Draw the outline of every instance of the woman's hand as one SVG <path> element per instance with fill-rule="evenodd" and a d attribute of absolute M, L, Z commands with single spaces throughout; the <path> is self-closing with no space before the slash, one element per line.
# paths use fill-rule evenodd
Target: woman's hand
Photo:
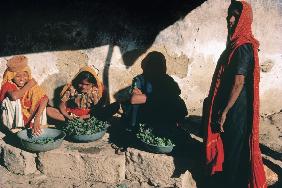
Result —
<path fill-rule="evenodd" d="M 228 111 L 224 110 L 221 114 L 221 115 L 218 121 L 220 122 L 218 122 L 220 126 L 220 132 L 224 132 L 223 126 L 226 120 L 226 118 Z"/>
<path fill-rule="evenodd" d="M 223 127 L 224 123 L 226 120 L 226 116 L 228 112 L 232 107 L 238 98 L 241 92 L 244 85 L 245 80 L 245 76 L 243 75 L 235 75 L 235 80 L 233 85 L 232 88 L 229 100 L 228 101 L 227 105 L 224 110 L 220 116 L 218 123 L 220 124 L 220 132 L 224 132 Z"/>
<path fill-rule="evenodd" d="M 68 120 L 73 120 L 74 118 L 74 116 L 69 115 L 64 117 Z"/>
<path fill-rule="evenodd" d="M 81 120 L 87 119 L 91 118 L 90 117 L 89 113 L 88 115 L 83 115 L 79 117 Z"/>
<path fill-rule="evenodd" d="M 73 113 L 68 114 L 68 112 L 66 118 L 69 120 L 73 120 L 75 118 L 79 118 L 79 116 L 78 116 Z"/>
<path fill-rule="evenodd" d="M 92 96 L 92 101 L 94 104 L 95 106 L 97 104 L 99 100 L 98 95 L 98 88 L 95 86 L 93 86 L 92 89 L 91 93 L 92 91 L 92 95 L 89 96 Z"/>
<path fill-rule="evenodd" d="M 40 118 L 35 118 L 34 123 L 32 129 L 32 134 L 38 136 L 42 134 L 42 129 L 40 127 Z"/>
<path fill-rule="evenodd" d="M 138 95 L 143 94 L 141 90 L 137 88 L 134 88 L 132 92 L 132 94 Z"/>
<path fill-rule="evenodd" d="M 132 95 L 130 101 L 131 104 L 142 104 L 146 103 L 147 97 L 145 94 L 143 94 L 141 90 L 137 88 L 134 88 L 132 92 Z"/>
<path fill-rule="evenodd" d="M 97 86 L 93 86 L 92 89 L 94 93 L 98 93 L 98 87 Z"/>

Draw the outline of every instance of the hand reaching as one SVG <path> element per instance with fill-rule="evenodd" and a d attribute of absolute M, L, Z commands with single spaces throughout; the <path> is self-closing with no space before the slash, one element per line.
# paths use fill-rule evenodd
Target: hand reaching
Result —
<path fill-rule="evenodd" d="M 42 134 L 42 130 L 40 126 L 40 119 L 39 118 L 37 119 L 36 117 L 32 128 L 32 134 L 36 136 L 40 136 Z"/>
<path fill-rule="evenodd" d="M 88 115 L 83 115 L 78 118 L 82 120 L 83 120 L 91 118 L 90 117 L 89 113 Z"/>

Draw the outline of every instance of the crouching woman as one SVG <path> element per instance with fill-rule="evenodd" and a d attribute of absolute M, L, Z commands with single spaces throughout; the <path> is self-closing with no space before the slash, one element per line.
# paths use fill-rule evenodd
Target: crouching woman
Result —
<path fill-rule="evenodd" d="M 87 119 L 93 116 L 101 120 L 106 120 L 116 113 L 119 109 L 119 104 L 115 102 L 109 105 L 106 105 L 106 92 L 102 83 L 98 77 L 95 71 L 92 67 L 86 66 L 79 70 L 79 71 L 72 80 L 71 83 L 66 84 L 62 90 L 60 94 L 61 100 L 59 105 L 59 109 L 48 107 L 47 112 L 48 116 L 55 120 L 63 122 L 70 120 L 74 118 Z"/>
<path fill-rule="evenodd" d="M 46 124 L 46 106 L 48 102 L 48 98 L 43 90 L 37 83 L 31 75 L 31 71 L 27 64 L 28 60 L 25 56 L 20 55 L 13 57 L 7 61 L 7 68 L 4 73 L 3 78 L 2 86 L 0 92 L 1 115 L 2 119 L 2 124 L 4 125 L 4 129 L 14 132 L 13 130 L 17 130 L 17 128 L 32 128 L 32 132 L 36 135 L 40 135 L 42 131 L 40 126 Z"/>

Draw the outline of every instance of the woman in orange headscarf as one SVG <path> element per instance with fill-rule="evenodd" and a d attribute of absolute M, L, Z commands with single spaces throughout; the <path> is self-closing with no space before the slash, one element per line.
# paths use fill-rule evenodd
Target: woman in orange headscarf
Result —
<path fill-rule="evenodd" d="M 216 179 L 213 183 L 212 187 L 238 187 L 263 188 L 267 186 L 263 166 L 259 144 L 259 70 L 258 49 L 259 43 L 254 37 L 251 30 L 252 16 L 251 6 L 246 2 L 233 1 L 228 10 L 227 22 L 228 26 L 228 38 L 226 48 L 219 60 L 215 71 L 207 100 L 207 107 L 205 115 L 204 113 L 206 163 L 212 180 Z"/>
<path fill-rule="evenodd" d="M 60 94 L 61 100 L 59 107 L 59 110 L 49 107 L 47 109 L 47 115 L 56 120 L 63 121 L 69 120 L 74 118 L 87 119 L 92 115 L 96 116 L 98 119 L 105 120 L 117 112 L 119 108 L 119 103 L 114 103 L 108 106 L 105 106 L 105 102 L 106 98 L 104 87 L 98 76 L 93 68 L 89 66 L 85 66 L 79 70 L 79 71 L 74 77 L 71 82 L 65 85 Z"/>
<path fill-rule="evenodd" d="M 40 124 L 46 124 L 46 114 L 43 113 L 48 101 L 47 97 L 42 89 L 32 77 L 30 69 L 27 64 L 28 59 L 24 56 L 20 55 L 13 57 L 7 61 L 7 68 L 4 73 L 3 78 L 2 86 L 0 92 L 0 101 L 2 109 L 2 120 L 3 125 L 10 129 L 21 127 L 31 127 L 34 134 L 38 135 L 41 133 Z"/>

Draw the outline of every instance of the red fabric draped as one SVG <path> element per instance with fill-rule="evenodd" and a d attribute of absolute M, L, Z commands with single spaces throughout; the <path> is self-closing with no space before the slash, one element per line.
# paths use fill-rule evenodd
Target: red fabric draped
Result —
<path fill-rule="evenodd" d="M 225 67 L 228 66 L 233 55 L 237 48 L 242 45 L 248 43 L 252 45 L 254 53 L 253 87 L 253 111 L 252 130 L 249 141 L 250 155 L 250 159 L 251 175 L 249 181 L 249 188 L 264 188 L 267 186 L 259 144 L 259 90 L 260 72 L 258 55 L 258 51 L 259 43 L 254 37 L 252 33 L 251 26 L 253 18 L 251 6 L 246 2 L 242 1 L 243 8 L 238 23 L 234 32 L 227 46 L 225 51 L 222 55 L 219 61 L 225 60 L 226 62 L 218 65 L 218 67 L 216 68 L 207 103 L 207 112 L 206 117 L 204 121 L 206 128 L 205 142 L 206 156 L 206 162 L 210 171 L 210 175 L 212 175 L 223 170 L 222 166 L 224 161 L 224 153 L 222 140 L 219 132 L 213 132 L 211 128 L 211 115 L 213 111 L 213 105 L 215 97 L 218 91 L 222 76 L 223 76 Z"/>
<path fill-rule="evenodd" d="M 7 96 L 7 92 L 12 91 L 18 90 L 17 89 L 17 87 L 14 83 L 10 82 L 5 82 L 7 83 L 3 84 L 0 90 L 0 104 Z"/>

